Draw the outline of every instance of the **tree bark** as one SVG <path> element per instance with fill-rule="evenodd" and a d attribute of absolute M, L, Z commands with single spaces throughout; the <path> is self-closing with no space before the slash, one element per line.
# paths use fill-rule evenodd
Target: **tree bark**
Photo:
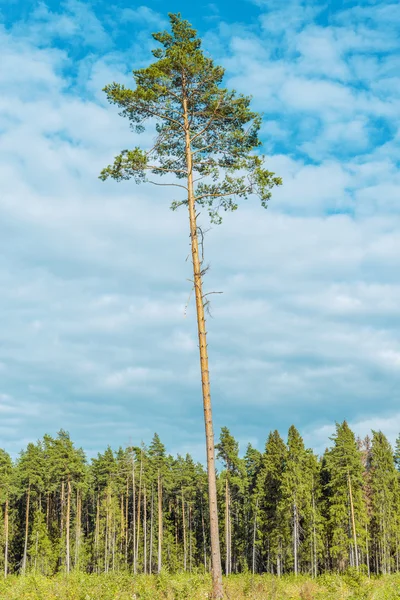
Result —
<path fill-rule="evenodd" d="M 294 521 L 293 530 L 293 541 L 294 563 L 294 573 L 296 577 L 298 573 L 298 515 L 297 506 L 296 502 L 294 502 L 293 507 L 293 517 Z"/>
<path fill-rule="evenodd" d="M 354 545 L 355 565 L 355 566 L 358 571 L 359 566 L 358 561 L 358 553 L 357 538 L 355 522 L 355 517 L 353 501 L 352 489 L 350 475 L 348 471 L 348 484 L 350 504 L 351 515 L 352 529 Z"/>
<path fill-rule="evenodd" d="M 31 487 L 29 483 L 27 494 L 26 504 L 25 527 L 25 531 L 24 548 L 22 564 L 22 572 L 24 575 L 26 571 L 27 555 L 28 542 L 29 522 L 30 499 L 31 491 Z"/>
<path fill-rule="evenodd" d="M 99 493 L 97 495 L 96 508 L 96 512 L 95 535 L 95 544 L 94 542 L 95 550 L 95 564 L 97 573 L 99 573 L 99 565 L 100 561 L 99 550 L 99 545 L 100 523 L 100 508 Z"/>
<path fill-rule="evenodd" d="M 151 575 L 152 571 L 152 567 L 153 549 L 153 524 L 154 502 L 154 492 L 153 483 L 152 485 L 151 503 L 150 514 L 150 531 L 149 552 L 149 572 Z"/>
<path fill-rule="evenodd" d="M 68 476 L 67 487 L 67 501 L 66 524 L 66 572 L 69 573 L 70 571 L 70 519 L 71 497 L 71 485 L 70 476 Z"/>
<path fill-rule="evenodd" d="M 314 558 L 313 563 L 313 577 L 317 577 L 318 568 L 317 553 L 317 547 L 316 526 L 316 521 L 315 502 L 314 489 L 312 493 L 313 516 L 313 554 Z"/>
<path fill-rule="evenodd" d="M 79 569 L 79 556 L 81 529 L 81 501 L 79 491 L 77 488 L 76 495 L 76 519 L 75 542 L 75 556 L 74 565 L 75 569 Z"/>
<path fill-rule="evenodd" d="M 203 503 L 201 499 L 201 512 L 202 530 L 203 544 L 204 564 L 204 568 L 205 574 L 207 571 L 207 549 L 205 531 L 204 516 Z"/>
<path fill-rule="evenodd" d="M 162 486 L 160 472 L 158 472 L 158 573 L 160 573 L 162 568 L 162 544 L 163 530 L 162 507 Z"/>
<path fill-rule="evenodd" d="M 225 548 L 226 552 L 225 563 L 225 573 L 227 577 L 230 573 L 229 567 L 230 565 L 230 559 L 229 526 L 229 489 L 228 480 L 226 477 L 225 490 Z"/>
<path fill-rule="evenodd" d="M 5 535 L 4 561 L 4 577 L 7 578 L 8 572 L 8 557 L 9 535 L 9 500 L 7 496 L 5 503 L 4 525 Z"/>
<path fill-rule="evenodd" d="M 137 565 L 136 544 L 136 510 L 135 487 L 135 467 L 133 449 L 132 451 L 132 483 L 133 505 L 133 560 L 134 574 L 138 573 L 137 572 Z"/>
<path fill-rule="evenodd" d="M 257 527 L 257 523 L 258 503 L 259 499 L 257 497 L 255 510 L 254 514 L 253 535 L 253 540 L 252 561 L 252 573 L 254 576 L 255 572 L 255 568 L 256 548 L 256 541 Z"/>
<path fill-rule="evenodd" d="M 183 537 L 183 541 L 184 557 L 183 564 L 184 572 L 186 572 L 187 566 L 187 550 L 186 529 L 185 508 L 183 489 L 182 492 L 182 519 Z"/>
<path fill-rule="evenodd" d="M 144 563 L 143 568 L 145 576 L 147 573 L 147 504 L 146 491 L 146 487 L 144 484 L 143 497 L 143 549 Z"/>
<path fill-rule="evenodd" d="M 183 88 L 183 105 L 185 136 L 185 147 L 188 178 L 188 203 L 192 257 L 197 318 L 201 373 L 206 442 L 210 522 L 210 529 L 212 564 L 212 592 L 214 600 L 219 600 L 223 598 L 222 574 L 218 519 L 214 437 L 213 428 L 207 344 L 207 336 L 204 309 L 204 301 L 202 287 L 202 274 L 198 238 L 193 180 L 192 157 L 190 135 L 190 126 L 186 92 Z"/>
<path fill-rule="evenodd" d="M 142 449 L 141 452 L 140 468 L 139 483 L 138 493 L 137 512 L 137 529 L 136 552 L 136 560 L 138 560 L 139 552 L 140 527 L 141 504 L 141 498 L 142 476 L 143 465 L 142 454 Z"/>

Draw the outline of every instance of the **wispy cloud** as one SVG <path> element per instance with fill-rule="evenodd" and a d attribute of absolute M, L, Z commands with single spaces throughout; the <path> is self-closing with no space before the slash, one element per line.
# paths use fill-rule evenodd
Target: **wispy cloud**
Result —
<path fill-rule="evenodd" d="M 263 132 L 269 167 L 284 177 L 284 186 L 277 190 L 266 213 L 252 201 L 208 233 L 206 251 L 212 268 L 206 279 L 206 289 L 225 293 L 211 298 L 213 319 L 209 319 L 211 377 L 217 427 L 227 424 L 240 440 L 253 439 L 262 447 L 268 431 L 277 426 L 282 432 L 293 422 L 307 433 L 307 441 L 320 450 L 336 421 L 346 417 L 360 433 L 380 422 L 392 439 L 398 426 L 396 390 L 400 379 L 400 326 L 398 268 L 400 211 L 397 200 L 399 181 L 399 103 L 398 44 L 389 5 L 367 5 L 336 12 L 317 5 L 260 1 L 258 21 L 223 23 L 207 20 L 203 46 L 227 67 L 226 83 L 254 96 L 255 107 L 264 112 Z M 131 184 L 99 183 L 97 175 L 119 150 L 137 142 L 115 109 L 107 104 L 101 87 L 113 80 L 130 84 L 130 69 L 151 59 L 149 32 L 164 25 L 156 5 L 142 6 L 117 15 L 73 1 L 56 10 L 39 5 L 27 18 L 1 28 L 0 173 L 1 296 L 0 309 L 5 324 L 0 333 L 0 408 L 5 444 L 15 453 L 24 442 L 64 427 L 92 453 L 109 443 L 125 445 L 131 437 L 148 440 L 155 429 L 176 450 L 194 448 L 199 459 L 203 435 L 194 305 L 192 298 L 185 312 L 190 290 L 189 243 L 186 212 L 170 213 L 171 194 Z"/>

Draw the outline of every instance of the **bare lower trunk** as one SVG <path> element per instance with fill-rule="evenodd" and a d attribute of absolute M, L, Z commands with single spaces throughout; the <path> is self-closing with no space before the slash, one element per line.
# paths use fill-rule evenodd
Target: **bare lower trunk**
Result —
<path fill-rule="evenodd" d="M 193 506 L 189 505 L 189 571 L 191 574 L 192 570 L 192 507 Z"/>
<path fill-rule="evenodd" d="M 252 573 L 254 576 L 255 572 L 255 568 L 256 550 L 256 545 L 257 525 L 258 501 L 258 498 L 257 497 L 255 510 L 254 514 L 253 535 L 253 541 L 252 562 Z"/>
<path fill-rule="evenodd" d="M 137 566 L 136 543 L 136 510 L 135 487 L 135 467 L 133 451 L 132 449 L 132 483 L 133 505 L 133 517 L 132 521 L 133 525 L 133 561 L 134 575 L 137 571 Z"/>
<path fill-rule="evenodd" d="M 149 572 L 151 575 L 152 571 L 153 548 L 153 526 L 154 518 L 153 520 L 154 506 L 154 489 L 152 484 L 151 504 L 150 513 L 150 531 L 149 552 Z"/>
<path fill-rule="evenodd" d="M 183 547 L 184 551 L 183 568 L 186 573 L 187 565 L 187 553 L 186 532 L 186 526 L 185 509 L 185 505 L 183 491 L 182 489 L 182 517 L 183 539 Z"/>
<path fill-rule="evenodd" d="M 201 500 L 201 510 L 202 530 L 203 544 L 204 564 L 204 571 L 207 572 L 207 549 L 205 531 L 204 517 L 203 504 Z"/>
<path fill-rule="evenodd" d="M 29 526 L 29 522 L 30 500 L 30 496 L 31 490 L 30 485 L 29 485 L 27 493 L 26 505 L 25 526 L 25 531 L 24 548 L 22 564 L 22 573 L 25 574 L 26 570 L 27 558 L 28 538 Z"/>
<path fill-rule="evenodd" d="M 96 508 L 96 512 L 95 535 L 95 544 L 94 542 L 95 550 L 95 564 L 97 573 L 99 573 L 99 544 L 100 522 L 100 507 L 99 494 L 97 494 Z"/>
<path fill-rule="evenodd" d="M 183 89 L 183 105 L 185 132 L 185 146 L 188 177 L 188 202 L 191 244 L 196 305 L 201 373 L 204 416 L 205 425 L 209 500 L 211 549 L 212 565 L 213 599 L 218 600 L 223 598 L 222 573 L 218 521 L 217 495 L 215 463 L 215 454 L 211 399 L 207 345 L 207 336 L 204 311 L 204 300 L 202 288 L 202 273 L 198 239 L 193 181 L 192 162 L 192 153 L 191 149 L 189 115 L 186 93 Z"/>
<path fill-rule="evenodd" d="M 352 489 L 350 475 L 348 472 L 348 484 L 350 504 L 351 515 L 352 529 L 354 545 L 355 566 L 358 571 L 359 566 L 358 559 L 358 553 L 357 538 L 355 522 L 355 517 L 353 501 Z"/>
<path fill-rule="evenodd" d="M 7 498 L 5 503 L 4 524 L 5 537 L 4 558 L 4 577 L 6 578 L 8 574 L 8 556 L 9 534 L 9 499 Z"/>
<path fill-rule="evenodd" d="M 142 483 L 143 464 L 142 453 L 143 451 L 141 450 L 140 468 L 139 481 L 138 495 L 137 508 L 137 529 L 136 536 L 137 534 L 136 547 L 136 559 L 138 562 L 139 551 L 140 529 L 141 502 L 141 497 L 142 489 L 141 491 Z"/>
<path fill-rule="evenodd" d="M 70 569 L 70 519 L 71 497 L 71 486 L 70 477 L 68 477 L 67 486 L 67 500 L 66 523 L 66 572 L 69 573 Z"/>
<path fill-rule="evenodd" d="M 162 486 L 160 473 L 158 473 L 158 573 L 160 573 L 162 568 L 162 539 L 163 535 L 162 504 Z"/>
<path fill-rule="evenodd" d="M 81 526 L 81 501 L 80 499 L 79 488 L 76 493 L 76 520 L 75 543 L 75 556 L 74 565 L 75 569 L 79 569 L 79 554 L 80 548 Z"/>
<path fill-rule="evenodd" d="M 294 519 L 293 528 L 293 542 L 294 562 L 294 573 L 297 577 L 298 571 L 298 515 L 296 502 L 294 502 L 293 507 L 293 521 Z"/>
<path fill-rule="evenodd" d="M 229 489 L 228 478 L 226 478 L 225 491 L 225 547 L 226 552 L 225 563 L 225 573 L 227 577 L 230 573 L 230 528 L 229 524 L 230 520 L 229 507 Z"/>
<path fill-rule="evenodd" d="M 147 505 L 146 490 L 146 486 L 144 486 L 143 499 L 143 548 L 144 564 L 143 568 L 144 572 L 144 574 L 147 574 Z"/>
<path fill-rule="evenodd" d="M 125 511 L 125 565 L 127 565 L 128 561 L 128 538 L 129 516 L 129 482 L 127 477 L 126 486 Z"/>
<path fill-rule="evenodd" d="M 313 511 L 313 559 L 314 557 L 313 564 L 313 577 L 317 577 L 318 568 L 317 553 L 317 545 L 316 526 L 316 522 L 315 503 L 314 490 L 312 495 Z"/>

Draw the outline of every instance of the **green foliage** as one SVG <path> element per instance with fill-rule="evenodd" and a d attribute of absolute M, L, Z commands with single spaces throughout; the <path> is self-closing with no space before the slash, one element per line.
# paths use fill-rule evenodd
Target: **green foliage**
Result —
<path fill-rule="evenodd" d="M 209 515 L 206 470 L 189 455 L 172 457 L 156 433 L 147 448 L 144 444 L 114 450 L 108 447 L 88 464 L 83 451 L 76 448 L 66 432 L 61 431 L 54 437 L 47 435 L 35 444 L 29 444 L 14 463 L 4 450 L 0 451 L 0 568 L 4 569 L 6 548 L 6 523 L 8 519 L 8 566 L 10 575 L 20 572 L 24 553 L 26 517 L 28 518 L 26 573 L 38 576 L 66 573 L 67 522 L 69 517 L 70 567 L 76 573 L 113 574 L 122 577 L 133 572 L 135 547 L 137 573 L 157 572 L 158 528 L 158 479 L 160 475 L 163 534 L 162 559 L 165 571 L 157 580 L 159 586 L 169 586 L 178 596 L 187 593 L 188 579 L 174 579 L 173 575 L 185 572 L 197 582 L 210 568 Z M 331 446 L 320 461 L 305 445 L 300 434 L 292 425 L 286 444 L 278 431 L 270 432 L 263 453 L 248 445 L 243 458 L 238 443 L 227 427 L 222 428 L 217 449 L 221 468 L 217 476 L 221 524 L 221 546 L 225 559 L 230 561 L 232 574 L 265 573 L 287 575 L 296 570 L 296 555 L 298 575 L 343 571 L 347 579 L 330 580 L 353 585 L 356 578 L 363 584 L 365 574 L 390 574 L 400 569 L 400 501 L 399 478 L 390 444 L 382 432 L 373 432 L 372 440 L 356 441 L 348 423 L 337 424 Z M 353 501 L 358 559 L 357 568 L 351 517 L 349 480 Z M 253 583 L 244 578 L 243 589 L 254 591 Z M 313 584 L 307 585 L 302 593 L 306 594 Z"/>
<path fill-rule="evenodd" d="M 145 68 L 133 71 L 135 90 L 114 82 L 104 88 L 109 101 L 121 109 L 120 115 L 128 118 L 134 131 L 139 134 L 145 131 L 145 124 L 155 125 L 157 135 L 151 147 L 144 149 L 123 150 L 115 159 L 113 164 L 102 170 L 100 177 L 103 181 L 110 177 L 118 181 L 133 178 L 138 183 L 149 181 L 161 185 L 159 177 L 168 176 L 168 185 L 174 185 L 187 193 L 173 202 L 171 208 L 174 210 L 188 202 L 188 177 L 194 177 L 195 183 L 194 195 L 197 206 L 206 208 L 213 223 L 221 223 L 220 211 L 235 211 L 239 200 L 254 194 L 258 196 L 262 206 L 266 207 L 273 187 L 282 184 L 281 178 L 264 168 L 264 157 L 255 151 L 262 145 L 258 137 L 262 117 L 250 109 L 251 98 L 223 88 L 224 70 L 202 52 L 201 42 L 192 26 L 178 14 L 169 14 L 171 30 L 153 34 L 153 38 L 162 46 L 152 51 L 156 61 Z M 148 179 L 149 172 L 157 178 L 156 182 Z M 178 182 L 169 181 L 172 175 Z"/>

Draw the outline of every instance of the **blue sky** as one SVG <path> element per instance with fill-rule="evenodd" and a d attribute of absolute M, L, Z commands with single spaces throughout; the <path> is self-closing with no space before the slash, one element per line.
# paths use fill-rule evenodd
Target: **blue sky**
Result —
<path fill-rule="evenodd" d="M 258 1 L 191 3 L 156 1 L 134 5 L 130 2 L 7 2 L 0 3 L 2 63 L 0 74 L 0 288 L 0 444 L 15 455 L 27 442 L 64 427 L 92 455 L 110 443 L 112 447 L 149 440 L 156 430 L 171 452 L 191 451 L 198 460 L 204 458 L 203 427 L 193 298 L 185 315 L 190 273 L 187 214 L 169 211 L 170 196 L 164 190 L 97 180 L 98 173 L 122 149 L 139 143 L 100 90 L 113 80 L 130 85 L 132 68 L 149 64 L 153 43 L 149 33 L 165 28 L 167 11 L 181 11 L 202 34 L 205 50 L 226 68 L 227 85 L 252 96 L 254 108 L 264 113 L 262 135 L 269 168 L 283 177 L 285 185 L 275 193 L 267 211 L 251 200 L 208 233 L 206 251 L 211 266 L 205 288 L 224 292 L 215 297 L 208 326 L 211 379 L 216 433 L 225 424 L 244 446 L 249 440 L 262 450 L 268 432 L 276 427 L 284 434 L 293 422 L 318 453 L 324 449 L 336 421 L 347 418 L 357 433 L 364 436 L 371 428 L 383 430 L 393 442 L 400 431 L 400 288 L 399 279 L 400 227 L 399 182 L 400 67 L 398 6 L 389 2 L 333 3 Z"/>

